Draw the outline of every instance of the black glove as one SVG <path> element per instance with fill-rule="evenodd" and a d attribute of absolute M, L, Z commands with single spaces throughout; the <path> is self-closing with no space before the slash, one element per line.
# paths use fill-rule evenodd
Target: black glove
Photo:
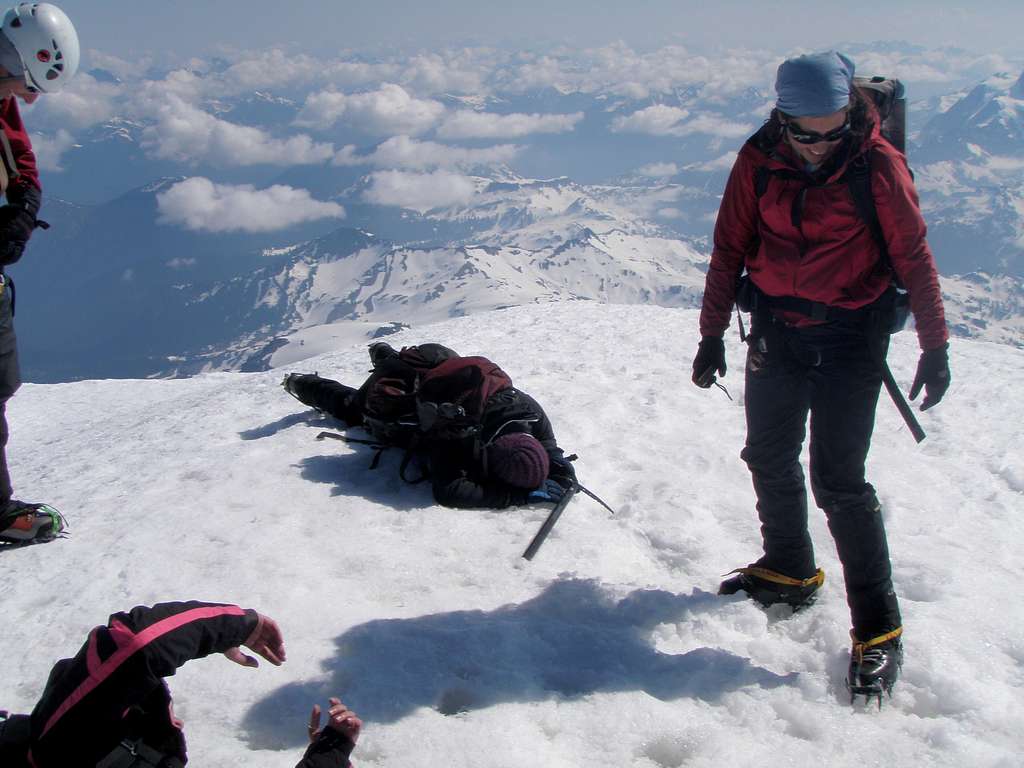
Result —
<path fill-rule="evenodd" d="M 10 240 L 5 242 L 0 241 L 0 266 L 6 266 L 16 263 L 22 256 L 26 245 L 25 241 Z"/>
<path fill-rule="evenodd" d="M 926 394 L 919 410 L 925 411 L 941 401 L 950 384 L 951 378 L 948 362 L 948 343 L 942 347 L 922 352 L 919 360 L 915 377 L 909 395 L 910 400 L 915 400 L 923 386 Z"/>
<path fill-rule="evenodd" d="M 566 489 L 572 487 L 577 481 L 575 470 L 571 462 L 562 455 L 550 457 L 550 464 L 549 479 L 553 480 Z"/>
<path fill-rule="evenodd" d="M 16 241 L 27 242 L 36 226 L 36 218 L 20 205 L 7 204 L 0 207 L 0 243 L 10 241 Z"/>
<path fill-rule="evenodd" d="M 704 336 L 700 341 L 696 355 L 693 362 L 693 372 L 692 379 L 693 383 L 702 388 L 710 388 L 716 381 L 715 374 L 717 370 L 718 376 L 725 376 L 727 369 L 726 363 L 724 342 L 721 337 Z"/>
<path fill-rule="evenodd" d="M 0 265 L 6 266 L 17 262 L 23 254 L 26 244 L 37 224 L 35 217 L 19 205 L 7 204 L 0 207 Z"/>

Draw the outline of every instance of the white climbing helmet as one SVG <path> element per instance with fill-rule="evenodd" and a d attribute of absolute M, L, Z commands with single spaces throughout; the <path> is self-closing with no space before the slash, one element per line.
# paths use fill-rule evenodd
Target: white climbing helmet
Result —
<path fill-rule="evenodd" d="M 18 52 L 25 70 L 26 85 L 41 92 L 51 93 L 61 90 L 77 71 L 80 57 L 80 46 L 76 31 L 71 21 L 61 9 L 49 3 L 22 3 L 6 11 L 2 24 L 2 32 Z"/>

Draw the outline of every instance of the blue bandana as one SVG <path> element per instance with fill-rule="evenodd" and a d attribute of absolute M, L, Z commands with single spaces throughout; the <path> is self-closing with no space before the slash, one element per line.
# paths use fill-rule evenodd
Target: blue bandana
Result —
<path fill-rule="evenodd" d="M 854 62 L 846 56 L 835 51 L 822 52 L 785 60 L 778 68 L 775 86 L 778 97 L 775 105 L 781 112 L 794 117 L 818 117 L 832 114 L 848 106 L 855 68 Z"/>

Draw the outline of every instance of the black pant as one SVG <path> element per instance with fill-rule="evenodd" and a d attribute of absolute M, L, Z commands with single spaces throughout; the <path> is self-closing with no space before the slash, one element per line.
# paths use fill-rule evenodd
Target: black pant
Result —
<path fill-rule="evenodd" d="M 760 565 L 798 579 L 815 574 L 814 554 L 807 528 L 808 504 L 800 456 L 810 413 L 810 485 L 817 505 L 825 512 L 843 569 L 854 632 L 858 638 L 866 640 L 902 625 L 892 584 L 889 556 L 881 511 L 873 487 L 865 480 L 865 462 L 873 429 L 882 376 L 862 329 L 837 323 L 799 330 L 768 322 L 753 335 L 747 357 L 745 405 L 748 437 L 741 455 L 751 471 L 764 544 Z M 887 338 L 875 342 L 883 348 Z"/>
<path fill-rule="evenodd" d="M 296 397 L 303 403 L 318 409 L 344 422 L 349 426 L 359 426 L 363 424 L 361 392 L 333 380 L 313 375 L 305 375 L 298 378 L 293 386 Z"/>
<path fill-rule="evenodd" d="M 18 389 L 21 383 L 15 331 L 13 321 L 13 284 L 9 278 L 0 274 L 4 282 L 0 286 L 0 511 L 4 508 L 11 499 L 13 492 L 6 459 L 6 447 L 9 433 L 6 417 L 6 403 Z"/>

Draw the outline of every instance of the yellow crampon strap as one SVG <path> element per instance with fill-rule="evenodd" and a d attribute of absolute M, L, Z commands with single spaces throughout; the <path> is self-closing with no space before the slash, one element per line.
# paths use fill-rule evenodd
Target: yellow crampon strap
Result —
<path fill-rule="evenodd" d="M 853 651 L 857 656 L 858 662 L 863 662 L 863 653 L 870 648 L 877 646 L 901 636 L 903 631 L 903 627 L 899 627 L 889 632 L 866 641 L 859 641 L 854 634 L 853 630 L 850 631 L 850 635 L 853 642 Z"/>
<path fill-rule="evenodd" d="M 823 584 L 825 577 L 823 570 L 818 568 L 815 575 L 806 579 L 795 579 L 765 568 L 753 566 L 736 569 L 725 575 L 739 574 L 753 576 L 769 582 L 790 586 L 805 587 L 815 585 L 819 587 Z"/>

